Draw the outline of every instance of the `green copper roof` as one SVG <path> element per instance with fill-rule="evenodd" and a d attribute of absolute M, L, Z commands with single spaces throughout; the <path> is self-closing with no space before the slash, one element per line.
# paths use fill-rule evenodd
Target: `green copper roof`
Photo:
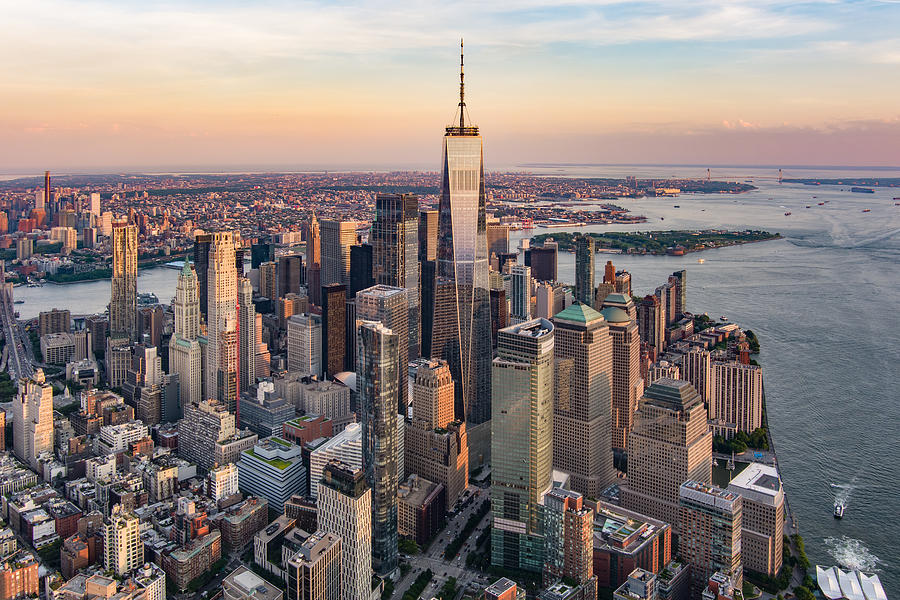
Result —
<path fill-rule="evenodd" d="M 589 323 L 599 319 L 602 320 L 603 316 L 588 305 L 579 303 L 575 303 L 566 308 L 562 311 L 556 314 L 553 318 L 555 320 L 561 320 L 580 323 Z"/>
<path fill-rule="evenodd" d="M 191 275 L 191 265 L 190 260 L 186 255 L 184 262 L 182 273 L 183 276 L 187 276 Z"/>
<path fill-rule="evenodd" d="M 618 307 L 610 306 L 600 311 L 604 318 L 611 323 L 622 323 L 629 322 L 630 318 L 626 311 Z"/>
<path fill-rule="evenodd" d="M 630 299 L 622 293 L 612 293 L 606 297 L 604 302 L 615 303 L 627 303 Z"/>

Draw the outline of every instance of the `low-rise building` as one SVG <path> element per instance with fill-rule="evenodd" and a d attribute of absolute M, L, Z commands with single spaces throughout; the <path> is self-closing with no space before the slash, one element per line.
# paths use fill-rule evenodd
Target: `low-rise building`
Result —
<path fill-rule="evenodd" d="M 280 589 L 263 579 L 242 565 L 226 577 L 222 582 L 223 600 L 283 600 L 284 594 Z"/>
<path fill-rule="evenodd" d="M 192 539 L 179 549 L 163 554 L 162 559 L 162 567 L 168 579 L 179 590 L 187 589 L 190 582 L 207 572 L 221 557 L 221 535 L 219 531 L 213 529 L 208 534 Z"/>
<path fill-rule="evenodd" d="M 26 553 L 19 553 L 0 564 L 0 600 L 12 600 L 24 597 L 37 597 L 40 591 L 39 581 L 38 562 L 33 555 Z"/>
<path fill-rule="evenodd" d="M 248 542 L 255 534 L 266 526 L 268 522 L 268 503 L 265 498 L 249 497 L 247 499 L 220 512 L 212 517 L 211 524 L 221 532 L 223 541 L 227 549 L 239 547 Z"/>
<path fill-rule="evenodd" d="M 594 522 L 593 557 L 593 573 L 597 576 L 599 586 L 617 589 L 636 568 L 657 574 L 671 561 L 672 543 L 671 525 L 608 503 L 600 501 L 596 503 Z"/>
<path fill-rule="evenodd" d="M 405 483 L 398 485 L 398 530 L 400 535 L 413 539 L 419 546 L 424 547 L 444 527 L 446 510 L 446 490 L 442 484 L 433 482 L 414 474 L 409 477 Z"/>
<path fill-rule="evenodd" d="M 283 512 L 284 504 L 293 494 L 305 494 L 306 470 L 303 464 L 300 447 L 278 437 L 270 437 L 259 442 L 254 447 L 243 452 L 237 464 L 239 475 L 239 488 L 247 493 L 266 499 L 271 507 L 279 512 Z"/>

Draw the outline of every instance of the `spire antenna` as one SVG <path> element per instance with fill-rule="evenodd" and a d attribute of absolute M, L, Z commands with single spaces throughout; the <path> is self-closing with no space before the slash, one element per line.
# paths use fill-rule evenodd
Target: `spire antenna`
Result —
<path fill-rule="evenodd" d="M 460 50 L 460 96 L 459 109 L 460 117 L 459 126 L 461 130 L 464 126 L 464 114 L 465 110 L 464 89 L 464 56 L 463 52 L 464 48 L 463 44 L 463 40 L 461 37 Z"/>

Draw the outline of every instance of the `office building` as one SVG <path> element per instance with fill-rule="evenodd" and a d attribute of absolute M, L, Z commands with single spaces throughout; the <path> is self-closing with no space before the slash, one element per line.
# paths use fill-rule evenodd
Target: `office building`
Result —
<path fill-rule="evenodd" d="M 371 287 L 375 284 L 375 279 L 373 275 L 373 248 L 371 244 L 359 244 L 351 246 L 350 253 L 350 277 L 349 294 L 350 298 L 354 298 L 359 291 Z"/>
<path fill-rule="evenodd" d="M 654 295 L 646 295 L 638 307 L 638 324 L 641 340 L 646 343 L 655 351 L 653 358 L 657 359 L 664 349 L 666 325 L 665 324 L 665 309 L 662 305 L 658 296 Z"/>
<path fill-rule="evenodd" d="M 398 487 L 398 529 L 400 535 L 413 540 L 421 547 L 426 547 L 430 541 L 441 532 L 446 522 L 447 502 L 446 490 L 442 484 L 433 482 L 414 474 Z"/>
<path fill-rule="evenodd" d="M 564 285 L 547 282 L 542 282 L 537 285 L 535 294 L 536 304 L 535 317 L 538 317 L 550 319 L 557 314 L 566 308 L 566 293 L 567 289 Z"/>
<path fill-rule="evenodd" d="M 282 436 L 284 423 L 294 418 L 296 413 L 294 405 L 275 393 L 274 384 L 270 381 L 262 381 L 250 392 L 243 395 L 241 403 L 240 424 L 241 426 L 254 432 L 262 438 L 272 436 Z"/>
<path fill-rule="evenodd" d="M 259 437 L 250 431 L 237 431 L 235 416 L 222 405 L 211 401 L 202 401 L 198 404 L 185 405 L 184 410 L 184 417 L 178 424 L 178 455 L 196 464 L 203 472 L 217 465 L 236 461 L 243 451 L 253 447 Z"/>
<path fill-rule="evenodd" d="M 110 334 L 112 338 L 137 341 L 137 265 L 138 247 L 136 226 L 123 221 L 114 221 L 110 243 L 112 247 L 112 264 L 111 295 L 109 308 Z"/>
<path fill-rule="evenodd" d="M 323 284 L 333 283 L 322 280 L 322 243 L 319 223 L 313 211 L 306 233 L 306 274 L 307 286 L 309 293 L 310 302 L 317 306 L 321 306 L 321 288 Z"/>
<path fill-rule="evenodd" d="M 512 324 L 522 323 L 531 319 L 531 308 L 532 288 L 531 267 L 518 265 L 512 268 L 511 273 L 510 318 Z"/>
<path fill-rule="evenodd" d="M 13 402 L 13 447 L 15 456 L 31 468 L 40 472 L 38 457 L 46 453 L 52 456 L 54 443 L 53 400 L 53 388 L 46 380 L 42 369 L 37 369 L 30 379 L 21 378 L 18 384 L 18 393 Z"/>
<path fill-rule="evenodd" d="M 468 442 L 465 422 L 455 421 L 453 409 L 454 394 L 453 390 L 454 384 L 446 362 L 436 359 L 428 361 L 423 360 L 418 365 L 413 385 L 412 418 L 407 424 L 405 432 L 405 470 L 407 474 L 417 474 L 428 480 L 442 484 L 446 491 L 446 506 L 452 508 L 468 485 Z"/>
<path fill-rule="evenodd" d="M 379 322 L 397 336 L 398 353 L 399 359 L 396 375 L 398 379 L 396 387 L 398 398 L 398 402 L 396 410 L 399 414 L 406 415 L 408 403 L 407 366 L 409 362 L 410 353 L 408 329 L 410 313 L 409 306 L 410 290 L 400 287 L 379 284 L 365 290 L 360 291 L 357 295 L 355 304 L 357 320 Z"/>
<path fill-rule="evenodd" d="M 661 378 L 646 389 L 637 411 L 633 430 L 628 441 L 628 481 L 621 491 L 623 507 L 672 524 L 676 534 L 680 534 L 679 509 L 679 486 L 688 479 L 707 484 L 712 479 L 712 432 L 708 430 L 706 408 L 693 386 L 686 382 Z"/>
<path fill-rule="evenodd" d="M 350 247 L 356 243 L 356 222 L 348 221 L 322 220 L 321 225 L 321 261 L 322 266 L 321 283 L 323 287 L 328 285 L 335 284 L 349 285 L 350 263 Z"/>
<path fill-rule="evenodd" d="M 397 488 L 399 483 L 397 410 L 399 399 L 399 336 L 379 322 L 360 321 L 358 326 L 357 363 L 356 380 L 362 432 L 363 464 L 367 483 L 373 489 L 372 508 L 373 567 L 378 574 L 387 575 L 397 568 L 398 560 Z"/>
<path fill-rule="evenodd" d="M 214 234 L 208 233 L 200 233 L 195 236 L 193 250 L 193 260 L 198 282 L 198 293 L 200 312 L 204 319 L 208 319 L 208 284 L 209 252 L 211 247 Z"/>
<path fill-rule="evenodd" d="M 540 572 L 543 564 L 544 551 L 543 528 L 540 507 L 543 496 L 550 488 L 553 457 L 554 365 L 554 325 L 549 320 L 538 319 L 507 327 L 499 332 L 498 355 L 493 362 L 493 384 L 494 418 L 492 422 L 492 478 L 491 497 L 493 516 L 491 565 Z"/>
<path fill-rule="evenodd" d="M 606 487 L 615 481 L 610 435 L 611 430 L 613 349 L 608 326 L 602 315 L 586 304 L 573 304 L 554 317 L 555 389 L 553 421 L 553 462 L 555 467 L 571 474 L 572 489 L 592 498 L 597 498 Z"/>
<path fill-rule="evenodd" d="M 318 377 L 322 377 L 322 316 L 312 314 L 292 315 L 287 322 L 287 367 L 289 371 Z"/>
<path fill-rule="evenodd" d="M 533 277 L 538 281 L 548 281 L 552 282 L 557 280 L 558 248 L 558 243 L 549 238 L 544 241 L 543 246 L 532 246 L 525 251 L 525 265 L 531 267 Z"/>
<path fill-rule="evenodd" d="M 206 495 L 215 501 L 219 501 L 236 495 L 239 491 L 239 477 L 237 468 L 234 463 L 229 463 L 212 468 L 208 471 L 206 479 Z"/>
<path fill-rule="evenodd" d="M 726 490 L 739 494 L 742 498 L 741 545 L 742 564 L 746 570 L 776 578 L 783 564 L 783 549 L 785 498 L 778 471 L 774 466 L 757 463 L 752 463 L 731 480 Z"/>
<path fill-rule="evenodd" d="M 342 600 L 343 581 L 342 566 L 342 539 L 332 533 L 319 531 L 306 538 L 297 551 L 287 562 L 287 600 Z"/>
<path fill-rule="evenodd" d="M 270 241 L 259 241 L 259 242 L 251 244 L 251 269 L 258 269 L 260 265 L 266 262 L 274 261 L 275 255 L 275 245 Z"/>
<path fill-rule="evenodd" d="M 222 590 L 223 600 L 284 600 L 284 594 L 279 588 L 268 582 L 244 566 L 240 566 L 234 571 L 222 580 Z"/>
<path fill-rule="evenodd" d="M 438 219 L 439 211 L 435 210 L 424 210 L 419 212 L 418 236 L 419 262 L 435 261 L 437 257 L 437 249 Z"/>
<path fill-rule="evenodd" d="M 593 572 L 593 547 L 594 511 L 583 504 L 584 498 L 580 493 L 555 487 L 544 496 L 544 532 L 545 546 L 544 583 L 548 584 L 558 579 L 572 579 L 578 584 L 592 583 L 596 594 L 597 581 Z"/>
<path fill-rule="evenodd" d="M 750 433 L 762 426 L 763 392 L 762 368 L 756 365 L 744 364 L 737 362 L 712 362 L 711 367 L 711 376 L 712 392 L 709 404 L 709 418 L 716 434 L 731 438 L 738 431 Z"/>
<path fill-rule="evenodd" d="M 638 402 L 642 395 L 644 384 L 641 375 L 641 360 L 639 327 L 626 311 L 618 307 L 611 306 L 600 311 L 609 325 L 609 330 L 612 341 L 613 358 L 612 371 L 612 414 L 611 425 L 613 450 L 624 452 L 627 448 L 627 438 L 633 427 L 635 413 L 638 407 Z"/>
<path fill-rule="evenodd" d="M 414 194 L 381 194 L 376 195 L 375 216 L 372 226 L 370 238 L 373 249 L 373 273 L 375 284 L 407 289 L 408 315 L 407 340 L 408 356 L 416 359 L 419 355 L 420 337 L 419 333 L 420 313 L 419 267 L 418 254 L 418 197 Z M 386 324 L 400 336 L 399 331 Z"/>
<path fill-rule="evenodd" d="M 140 522 L 137 516 L 123 510 L 118 505 L 113 507 L 109 522 L 105 527 L 104 542 L 103 546 L 104 554 L 104 569 L 113 571 L 117 575 L 122 576 L 140 567 L 144 561 L 144 547 L 140 537 Z"/>
<path fill-rule="evenodd" d="M 189 262 L 185 260 L 185 265 L 178 277 L 173 307 L 175 328 L 169 342 L 169 372 L 178 375 L 180 403 L 182 407 L 199 402 L 202 398 L 203 380 L 201 349 L 198 339 L 200 331 L 200 310 L 197 277 Z"/>
<path fill-rule="evenodd" d="M 362 470 L 352 468 L 335 461 L 325 467 L 318 497 L 318 523 L 320 531 L 331 533 L 341 539 L 341 575 L 343 582 L 342 598 L 349 600 L 369 600 L 372 592 L 372 490 L 367 484 Z"/>
<path fill-rule="evenodd" d="M 208 302 L 207 314 L 208 332 L 208 341 L 206 363 L 206 397 L 219 401 L 232 412 L 237 412 L 238 384 L 238 354 L 237 273 L 235 265 L 235 246 L 232 232 L 218 232 L 211 235 L 207 268 L 208 284 L 207 288 Z"/>
<path fill-rule="evenodd" d="M 509 253 L 509 225 L 493 224 L 487 224 L 487 233 L 488 255 L 497 255 Z"/>
<path fill-rule="evenodd" d="M 282 297 L 288 294 L 299 294 L 301 290 L 303 266 L 303 258 L 299 255 L 285 255 L 278 258 L 277 263 L 278 287 L 278 297 Z"/>
<path fill-rule="evenodd" d="M 258 268 L 259 274 L 259 283 L 258 287 L 259 295 L 275 302 L 278 298 L 277 264 L 273 261 L 268 261 L 260 264 Z"/>
<path fill-rule="evenodd" d="M 498 334 L 499 330 L 503 329 L 509 325 L 509 306 L 504 289 L 490 289 L 491 325 L 492 347 L 494 350 L 497 345 Z"/>
<path fill-rule="evenodd" d="M 679 501 L 681 529 L 678 546 L 681 558 L 690 566 L 692 595 L 697 596 L 705 589 L 711 576 L 718 571 L 726 574 L 737 589 L 741 589 L 743 576 L 742 555 L 742 496 L 702 482 L 687 480 L 679 487 Z"/>
<path fill-rule="evenodd" d="M 361 469 L 363 464 L 362 451 L 362 429 L 360 423 L 351 423 L 344 430 L 316 448 L 311 452 L 309 461 L 310 465 L 310 485 L 309 495 L 314 499 L 318 497 L 320 483 L 326 466 L 330 463 L 337 461 L 353 469 Z"/>
<path fill-rule="evenodd" d="M 441 191 L 438 225 L 437 273 L 431 356 L 447 360 L 456 386 L 456 416 L 474 425 L 491 419 L 491 369 L 490 308 L 483 155 L 482 140 L 478 127 L 465 121 L 467 112 L 464 98 L 463 75 L 461 64 L 460 83 L 459 121 L 446 127 L 443 139 Z"/>
<path fill-rule="evenodd" d="M 650 385 L 656 380 L 664 378 L 677 379 L 685 380 L 681 375 L 681 371 L 679 365 L 663 360 L 649 365 L 647 373 L 646 385 Z"/>
<path fill-rule="evenodd" d="M 270 437 L 259 441 L 250 449 L 243 451 L 237 464 L 240 490 L 268 501 L 269 506 L 279 513 L 283 512 L 284 503 L 294 494 L 306 495 L 306 469 L 303 464 L 300 447 L 278 437 Z"/>
<path fill-rule="evenodd" d="M 332 377 L 346 369 L 346 286 L 341 284 L 323 285 L 321 292 L 322 312 L 322 363 L 326 374 Z"/>
<path fill-rule="evenodd" d="M 40 339 L 40 343 L 41 355 L 46 363 L 52 365 L 64 365 L 73 360 L 75 353 L 75 343 L 73 335 L 69 333 L 56 333 L 44 335 Z"/>
<path fill-rule="evenodd" d="M 575 300 L 589 306 L 593 304 L 594 299 L 595 257 L 595 241 L 593 237 L 589 235 L 581 235 L 576 239 L 575 246 Z"/>
<path fill-rule="evenodd" d="M 683 318 L 687 311 L 686 308 L 686 270 L 680 270 L 673 273 L 669 278 L 669 282 L 674 285 L 675 293 L 675 320 Z"/>
<path fill-rule="evenodd" d="M 615 292 L 618 293 L 623 294 L 629 297 L 632 296 L 631 276 L 629 272 L 621 269 L 620 271 L 616 271 L 615 278 Z"/>
<path fill-rule="evenodd" d="M 239 346 L 238 350 L 239 364 L 238 378 L 239 386 L 239 393 L 248 391 L 256 382 L 256 312 L 252 301 L 253 289 L 249 279 L 242 277 L 238 279 L 238 330 Z"/>

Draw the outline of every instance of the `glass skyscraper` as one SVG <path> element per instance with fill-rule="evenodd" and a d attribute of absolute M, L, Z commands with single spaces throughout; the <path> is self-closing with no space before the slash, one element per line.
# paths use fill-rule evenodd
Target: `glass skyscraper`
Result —
<path fill-rule="evenodd" d="M 437 265 L 431 356 L 446 359 L 457 384 L 455 410 L 458 418 L 476 424 L 491 420 L 491 337 L 488 252 L 487 246 L 483 155 L 482 140 L 477 126 L 467 124 L 461 54 L 459 123 L 446 127 L 443 142 L 441 190 L 438 221 Z"/>

